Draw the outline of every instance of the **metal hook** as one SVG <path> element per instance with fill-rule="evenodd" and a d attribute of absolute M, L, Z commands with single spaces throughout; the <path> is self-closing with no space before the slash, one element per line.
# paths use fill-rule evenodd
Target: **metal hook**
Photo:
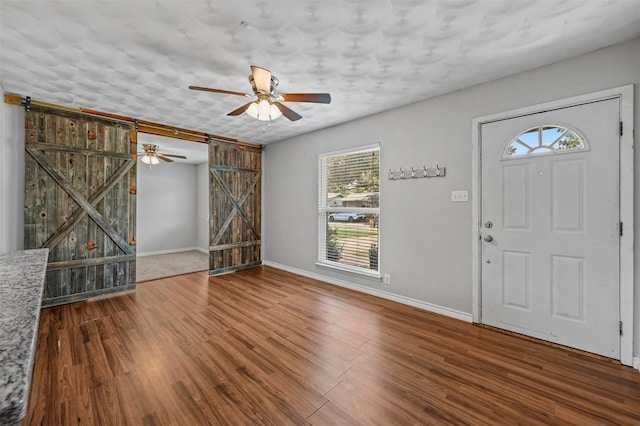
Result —
<path fill-rule="evenodd" d="M 436 176 L 440 176 L 441 173 L 438 163 L 436 165 Z"/>
<path fill-rule="evenodd" d="M 388 177 L 391 180 L 395 179 L 394 178 L 394 174 L 392 169 L 390 167 Z"/>
<path fill-rule="evenodd" d="M 412 164 L 411 166 L 411 170 L 412 170 L 411 174 L 411 178 L 415 178 L 416 176 L 416 170 Z"/>
<path fill-rule="evenodd" d="M 404 178 L 405 172 L 402 168 L 402 167 L 399 168 L 400 172 L 400 178 Z"/>

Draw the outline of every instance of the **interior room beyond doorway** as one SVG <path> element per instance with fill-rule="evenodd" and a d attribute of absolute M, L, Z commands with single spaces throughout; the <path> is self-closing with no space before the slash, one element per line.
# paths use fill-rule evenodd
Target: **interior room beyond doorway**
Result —
<path fill-rule="evenodd" d="M 208 269 L 208 170 L 207 145 L 198 143 L 146 134 L 138 134 L 139 152 L 143 152 L 142 144 L 157 144 L 159 153 L 173 155 L 184 155 L 186 159 L 171 157 L 172 162 L 158 161 L 158 164 L 146 164 L 141 161 L 141 155 L 138 156 L 137 172 L 137 271 L 137 282 Z"/>

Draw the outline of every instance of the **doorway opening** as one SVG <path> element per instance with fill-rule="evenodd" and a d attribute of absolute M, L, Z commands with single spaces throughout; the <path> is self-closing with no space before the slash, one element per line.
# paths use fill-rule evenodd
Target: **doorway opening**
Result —
<path fill-rule="evenodd" d="M 158 146 L 158 153 L 183 156 L 187 158 L 170 157 L 171 162 L 161 160 L 146 164 L 138 156 L 137 173 L 137 277 L 136 281 L 140 282 L 209 269 L 208 240 L 209 236 L 208 175 L 208 145 L 148 134 L 138 133 L 138 153 L 143 152 L 143 144 L 153 144 Z"/>

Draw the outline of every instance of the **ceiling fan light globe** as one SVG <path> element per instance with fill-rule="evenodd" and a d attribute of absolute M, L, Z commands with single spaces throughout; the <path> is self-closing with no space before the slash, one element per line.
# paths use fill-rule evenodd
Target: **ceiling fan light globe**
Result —
<path fill-rule="evenodd" d="M 150 157 L 147 155 L 146 155 L 141 158 L 142 163 L 146 164 L 150 164 L 151 162 L 151 157 Z"/>
<path fill-rule="evenodd" d="M 246 113 L 250 116 L 255 119 L 258 119 L 258 106 L 256 102 L 254 102 L 246 109 Z"/>
<path fill-rule="evenodd" d="M 268 114 L 270 106 L 270 104 L 267 100 L 263 99 L 261 99 L 258 104 L 259 115 L 264 114 Z"/>
<path fill-rule="evenodd" d="M 150 162 L 152 165 L 156 165 L 160 163 L 159 162 L 158 158 L 154 156 L 150 158 Z"/>
<path fill-rule="evenodd" d="M 271 120 L 274 120 L 282 116 L 282 112 L 280 110 L 276 105 L 272 104 L 270 106 L 269 115 Z"/>

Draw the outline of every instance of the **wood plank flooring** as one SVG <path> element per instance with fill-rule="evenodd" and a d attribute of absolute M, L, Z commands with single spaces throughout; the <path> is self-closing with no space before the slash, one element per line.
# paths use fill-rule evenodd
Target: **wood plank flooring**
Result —
<path fill-rule="evenodd" d="M 137 291 L 43 310 L 28 412 L 21 425 L 194 425 L 217 424 L 285 425 L 524 424 L 638 424 L 640 417 L 640 372 L 605 359 L 528 340 L 351 291 L 267 267 L 261 267 L 212 278 L 203 272 L 139 284 Z"/>

